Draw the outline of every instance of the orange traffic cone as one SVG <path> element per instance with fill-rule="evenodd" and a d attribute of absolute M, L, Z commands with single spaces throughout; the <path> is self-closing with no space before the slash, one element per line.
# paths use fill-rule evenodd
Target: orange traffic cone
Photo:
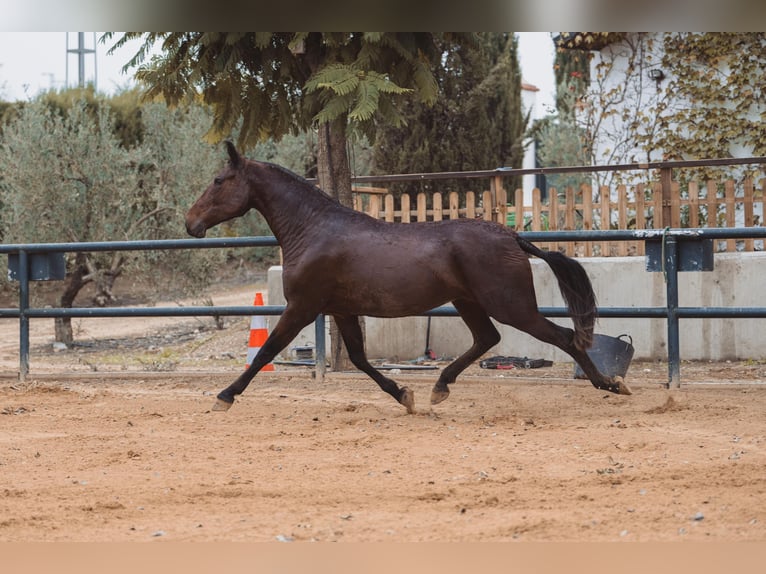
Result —
<path fill-rule="evenodd" d="M 248 369 L 256 355 L 265 342 L 268 336 L 266 317 L 259 315 L 253 315 L 251 321 L 246 366 Z M 255 296 L 254 306 L 264 306 L 262 295 L 259 291 Z M 274 371 L 274 365 L 270 363 L 261 368 L 261 371 Z"/>

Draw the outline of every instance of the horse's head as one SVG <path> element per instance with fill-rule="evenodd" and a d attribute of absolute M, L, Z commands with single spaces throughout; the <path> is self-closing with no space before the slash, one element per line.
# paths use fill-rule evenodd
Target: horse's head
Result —
<path fill-rule="evenodd" d="M 204 237 L 208 229 L 220 223 L 243 215 L 251 208 L 249 188 L 245 169 L 246 161 L 237 151 L 233 143 L 227 140 L 226 145 L 229 157 L 229 161 L 226 167 L 216 175 L 213 181 L 189 210 L 185 219 L 187 232 L 194 237 Z"/>

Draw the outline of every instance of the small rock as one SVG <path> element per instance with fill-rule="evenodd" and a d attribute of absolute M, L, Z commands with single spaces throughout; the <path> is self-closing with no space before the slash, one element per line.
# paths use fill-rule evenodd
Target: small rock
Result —
<path fill-rule="evenodd" d="M 702 521 L 704 518 L 704 514 L 701 512 L 697 512 L 692 518 L 692 520 L 697 521 Z"/>
<path fill-rule="evenodd" d="M 165 532 L 161 530 L 157 530 L 159 531 L 155 531 L 152 535 L 152 537 L 161 537 L 165 535 Z"/>
<path fill-rule="evenodd" d="M 281 534 L 276 536 L 276 540 L 280 542 L 293 542 L 294 538 L 290 536 L 281 535 Z"/>
<path fill-rule="evenodd" d="M 52 345 L 53 352 L 56 353 L 60 352 L 65 351 L 69 348 L 67 346 L 65 343 L 56 341 Z"/>

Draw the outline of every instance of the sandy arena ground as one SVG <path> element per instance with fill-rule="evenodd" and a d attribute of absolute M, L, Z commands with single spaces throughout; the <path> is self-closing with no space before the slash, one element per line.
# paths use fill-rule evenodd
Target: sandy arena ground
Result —
<path fill-rule="evenodd" d="M 359 373 L 330 373 L 323 383 L 313 380 L 311 368 L 281 366 L 276 373 L 261 373 L 228 413 L 211 412 L 215 393 L 232 382 L 242 367 L 248 320 L 231 317 L 223 330 L 214 329 L 211 319 L 92 320 L 78 323 L 78 346 L 54 354 L 51 325 L 33 320 L 32 373 L 26 382 L 18 382 L 17 322 L 3 321 L 0 360 L 0 541 L 766 541 L 766 364 L 683 364 L 681 390 L 665 390 L 666 364 L 634 362 L 627 378 L 635 394 L 616 397 L 571 378 L 572 364 L 529 370 L 495 371 L 473 367 L 454 385 L 449 400 L 431 409 L 427 400 L 438 371 L 405 371 L 391 376 L 415 390 L 417 413 L 412 416 Z M 215 304 L 250 304 L 253 290 L 247 287 L 227 301 L 216 297 Z"/>

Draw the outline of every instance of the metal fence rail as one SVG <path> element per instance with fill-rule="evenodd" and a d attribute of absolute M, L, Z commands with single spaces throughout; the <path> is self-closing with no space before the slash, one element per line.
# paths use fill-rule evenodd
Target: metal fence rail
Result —
<path fill-rule="evenodd" d="M 65 243 L 23 244 L 0 244 L 0 253 L 18 255 L 19 308 L 0 308 L 0 318 L 15 318 L 19 320 L 19 379 L 24 380 L 29 372 L 29 319 L 36 318 L 77 317 L 134 317 L 247 316 L 255 314 L 252 306 L 139 307 L 67 308 L 35 308 L 29 306 L 29 255 L 36 253 L 96 252 L 255 247 L 277 246 L 278 242 L 271 236 L 260 237 Z M 678 302 L 679 242 L 706 239 L 731 239 L 766 238 L 766 227 L 743 228 L 573 231 L 523 232 L 518 234 L 531 241 L 661 241 L 667 298 L 665 307 L 599 307 L 598 312 L 601 317 L 666 319 L 668 336 L 668 387 L 680 386 L 680 351 L 678 321 L 682 318 L 766 318 L 766 307 L 679 307 Z M 324 342 L 324 316 L 319 316 L 315 324 L 317 335 L 317 365 L 321 371 L 326 361 Z M 458 316 L 453 306 L 441 306 L 426 312 L 425 316 Z M 562 307 L 540 307 L 541 314 L 550 317 L 568 317 L 567 309 Z M 281 315 L 285 306 L 258 306 L 258 315 Z"/>

